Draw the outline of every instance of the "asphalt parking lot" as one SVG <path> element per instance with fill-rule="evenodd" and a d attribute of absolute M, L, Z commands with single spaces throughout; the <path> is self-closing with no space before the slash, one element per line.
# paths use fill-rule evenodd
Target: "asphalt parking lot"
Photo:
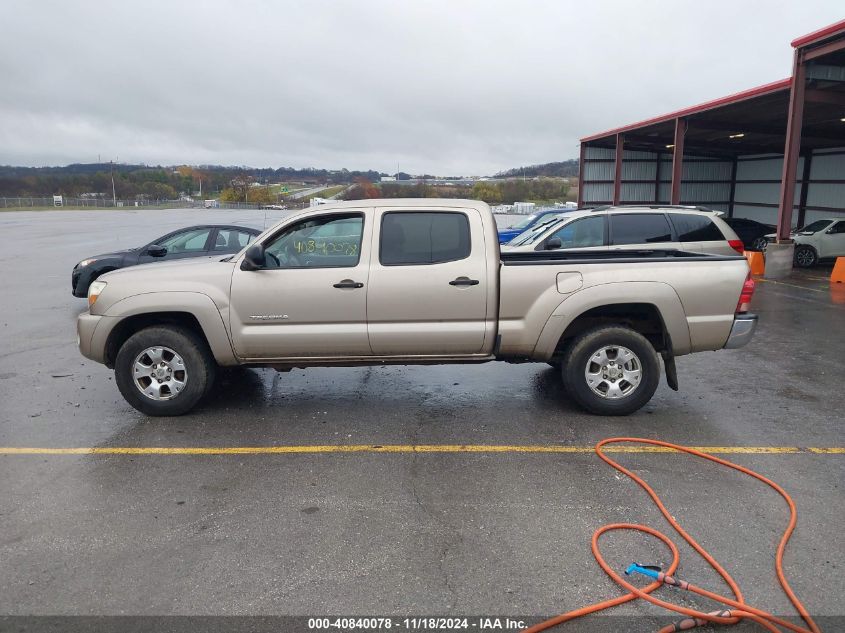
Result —
<path fill-rule="evenodd" d="M 0 447 L 74 449 L 124 447 L 127 453 L 18 453 L 0 448 L 0 615 L 492 615 L 549 616 L 622 593 L 599 569 L 590 552 L 590 535 L 605 522 L 644 522 L 670 534 L 682 550 L 678 576 L 725 594 L 727 589 L 705 563 L 673 533 L 643 492 L 587 450 L 605 436 L 638 436 L 732 451 L 723 456 L 775 479 L 795 498 L 800 519 L 786 556 L 787 576 L 814 616 L 845 617 L 843 376 L 845 372 L 845 290 L 831 290 L 822 268 L 759 284 L 752 308 L 762 317 L 756 339 L 746 348 L 679 358 L 680 393 L 662 385 L 649 405 L 626 419 L 589 416 L 569 402 L 553 369 L 542 364 L 314 369 L 278 374 L 267 369 L 225 372 L 209 401 L 182 418 L 147 418 L 120 397 L 109 370 L 78 355 L 74 320 L 86 303 L 70 295 L 70 270 L 82 257 L 135 245 L 183 225 L 211 221 L 264 226 L 264 212 L 208 210 L 0 213 L 4 299 L 0 308 Z M 794 614 L 774 577 L 773 555 L 788 515 L 779 497 L 754 480 L 681 455 L 636 451 L 615 456 L 649 480 L 674 515 L 735 577 L 750 604 L 780 615 Z M 634 536 L 611 535 L 604 554 L 620 570 L 633 561 L 667 565 L 667 553 L 656 544 Z M 612 615 L 636 618 L 624 631 L 653 631 L 646 621 L 662 611 L 639 602 L 617 607 Z M 160 447 L 219 449 L 209 454 L 140 452 Z M 291 452 L 238 453 L 238 448 L 282 446 Z M 687 604 L 711 606 L 665 589 L 660 596 Z"/>

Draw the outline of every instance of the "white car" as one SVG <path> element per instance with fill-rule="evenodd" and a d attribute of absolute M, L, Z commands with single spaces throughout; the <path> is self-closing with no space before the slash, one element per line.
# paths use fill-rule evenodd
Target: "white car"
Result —
<path fill-rule="evenodd" d="M 743 243 L 736 234 L 719 216 L 718 212 L 699 208 L 662 205 L 648 206 L 632 206 L 599 207 L 595 209 L 570 212 L 554 222 L 526 231 L 502 247 L 502 252 L 538 252 L 563 249 L 576 249 L 586 251 L 635 250 L 679 250 L 721 255 L 737 255 L 744 251 Z"/>
<path fill-rule="evenodd" d="M 822 260 L 845 256 L 845 220 L 827 219 L 817 220 L 789 235 L 795 242 L 794 262 L 796 266 L 804 268 L 812 267 Z M 776 234 L 765 235 L 768 241 L 776 240 Z"/>

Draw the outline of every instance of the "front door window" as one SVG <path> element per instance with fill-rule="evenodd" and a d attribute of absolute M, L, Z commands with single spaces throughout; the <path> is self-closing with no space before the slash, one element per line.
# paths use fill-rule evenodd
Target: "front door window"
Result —
<path fill-rule="evenodd" d="M 285 230 L 265 247 L 266 268 L 326 268 L 355 267 L 359 263 L 363 230 L 363 218 L 359 213 L 350 215 L 334 215 L 311 218 L 295 224 Z"/>

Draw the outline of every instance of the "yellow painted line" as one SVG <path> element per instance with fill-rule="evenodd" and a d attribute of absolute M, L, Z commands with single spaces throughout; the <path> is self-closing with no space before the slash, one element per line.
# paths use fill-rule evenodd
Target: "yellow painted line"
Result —
<path fill-rule="evenodd" d="M 807 290 L 820 293 L 828 293 L 830 290 L 814 288 L 792 284 L 787 283 L 770 279 L 766 279 L 758 277 L 755 277 L 755 281 L 759 281 L 765 283 L 770 283 L 778 285 L 786 286 L 794 288 L 803 290 Z"/>
<path fill-rule="evenodd" d="M 321 454 L 344 453 L 558 453 L 594 453 L 594 446 L 556 445 L 301 445 L 277 446 L 229 447 L 77 447 L 59 448 L 37 447 L 0 447 L 0 455 L 249 455 L 272 454 Z M 805 453 L 828 454 L 845 454 L 845 448 L 836 447 L 822 448 L 731 446 L 701 446 L 692 448 L 708 454 L 796 454 Z M 628 446 L 612 445 L 603 448 L 606 453 L 673 453 L 674 449 L 657 446 Z"/>
<path fill-rule="evenodd" d="M 837 447 L 819 448 L 809 447 L 808 451 L 819 454 L 845 454 L 845 448 L 841 447 Z"/>

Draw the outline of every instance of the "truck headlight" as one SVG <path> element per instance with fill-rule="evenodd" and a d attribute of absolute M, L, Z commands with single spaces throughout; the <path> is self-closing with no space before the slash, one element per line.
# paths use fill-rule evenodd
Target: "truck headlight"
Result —
<path fill-rule="evenodd" d="M 89 309 L 94 305 L 97 300 L 99 296 L 106 287 L 107 283 L 103 281 L 95 281 L 90 284 L 88 292 L 88 301 Z"/>

